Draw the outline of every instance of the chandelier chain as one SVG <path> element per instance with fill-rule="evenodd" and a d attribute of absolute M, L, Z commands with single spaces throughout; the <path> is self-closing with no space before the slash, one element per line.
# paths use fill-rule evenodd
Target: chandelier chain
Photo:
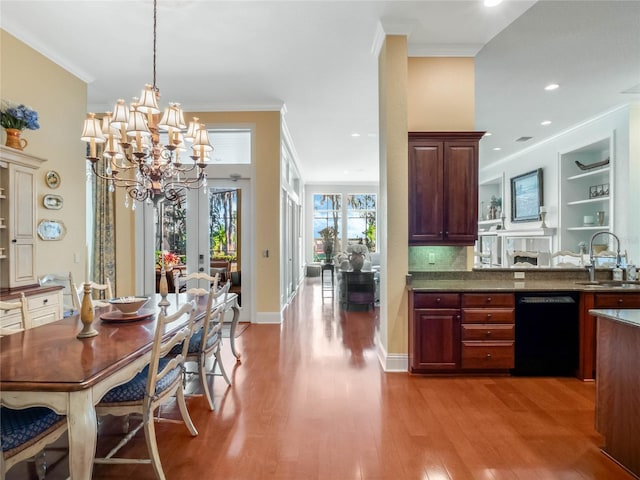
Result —
<path fill-rule="evenodd" d="M 155 91 L 159 90 L 156 84 L 156 72 L 157 38 L 157 0 L 154 0 L 153 27 L 153 90 Z"/>

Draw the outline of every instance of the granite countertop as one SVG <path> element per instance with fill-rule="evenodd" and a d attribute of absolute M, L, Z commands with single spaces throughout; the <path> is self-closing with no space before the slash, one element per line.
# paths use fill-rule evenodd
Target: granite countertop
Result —
<path fill-rule="evenodd" d="M 636 309 L 593 309 L 588 311 L 592 315 L 604 318 L 636 327 L 640 327 L 640 310 Z"/>
<path fill-rule="evenodd" d="M 452 279 L 448 280 L 438 279 L 414 279 L 406 286 L 409 291 L 425 292 L 462 291 L 468 292 L 497 291 L 577 291 L 600 292 L 640 292 L 640 284 L 627 284 L 623 287 L 611 285 L 584 285 L 585 280 L 551 279 L 525 279 L 521 280 L 513 279 L 509 280 L 503 279 Z"/>

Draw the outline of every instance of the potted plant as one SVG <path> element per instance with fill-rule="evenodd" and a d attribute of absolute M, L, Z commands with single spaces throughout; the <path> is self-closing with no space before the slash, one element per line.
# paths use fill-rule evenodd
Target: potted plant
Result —
<path fill-rule="evenodd" d="M 332 256 L 337 230 L 333 227 L 328 226 L 318 232 L 322 238 L 323 244 L 323 251 L 325 255 L 325 263 L 332 263 Z"/>
<path fill-rule="evenodd" d="M 25 129 L 35 130 L 39 128 L 38 117 L 38 113 L 34 110 L 22 104 L 18 105 L 9 102 L 3 101 L 0 110 L 0 124 L 6 131 L 7 136 L 5 145 L 22 151 L 28 142 L 20 137 L 21 132 Z"/>

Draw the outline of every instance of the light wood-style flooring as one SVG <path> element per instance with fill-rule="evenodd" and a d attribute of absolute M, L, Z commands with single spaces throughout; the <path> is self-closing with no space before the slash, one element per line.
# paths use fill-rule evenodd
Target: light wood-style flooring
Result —
<path fill-rule="evenodd" d="M 442 378 L 411 376 L 406 373 L 383 373 L 377 358 L 375 340 L 379 311 L 344 312 L 331 299 L 323 298 L 318 278 L 306 278 L 304 287 L 287 310 L 282 325 L 250 325 L 236 341 L 243 363 L 234 363 L 227 343 L 222 347 L 234 384 L 228 388 L 221 377 L 215 377 L 215 399 L 219 410 L 210 413 L 203 397 L 188 398 L 188 406 L 200 436 L 192 438 L 182 424 L 160 423 L 157 429 L 160 452 L 167 479 L 276 480 L 530 480 L 574 479 L 625 480 L 633 478 L 599 450 L 603 438 L 594 430 L 594 405 L 595 385 L 572 378 L 510 378 L 506 377 Z M 94 479 L 146 480 L 155 478 L 149 465 L 101 466 L 94 467 Z M 68 458 L 55 449 L 47 454 L 50 461 L 61 460 L 47 473 L 47 480 L 66 479 Z M 127 456 L 145 456 L 147 449 L 141 432 L 125 449 Z M 114 444 L 114 429 L 105 421 L 99 443 L 101 451 Z M 22 465 L 9 472 L 8 479 L 25 479 L 30 467 Z M 176 408 L 169 407 L 162 410 L 162 417 L 180 418 Z"/>

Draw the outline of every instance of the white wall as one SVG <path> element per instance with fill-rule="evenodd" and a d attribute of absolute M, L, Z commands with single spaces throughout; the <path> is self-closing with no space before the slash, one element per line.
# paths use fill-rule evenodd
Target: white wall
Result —
<path fill-rule="evenodd" d="M 347 194 L 377 194 L 377 207 L 379 210 L 379 193 L 377 184 L 307 184 L 305 187 L 305 200 L 303 240 L 305 264 L 313 262 L 313 194 L 342 194 L 343 198 L 343 208 Z"/>
<path fill-rule="evenodd" d="M 551 139 L 533 145 L 523 151 L 481 169 L 479 173 L 479 183 L 500 176 L 503 171 L 506 184 L 503 207 L 508 213 L 511 204 L 509 182 L 510 178 L 537 168 L 543 167 L 544 205 L 548 207 L 547 224 L 551 227 L 558 227 L 559 186 L 559 154 L 579 148 L 615 134 L 614 155 L 614 180 L 615 190 L 614 207 L 615 213 L 613 231 L 620 237 L 622 250 L 627 250 L 630 260 L 640 264 L 640 224 L 637 213 L 638 201 L 632 201 L 632 197 L 637 197 L 637 184 L 633 185 L 630 179 L 638 178 L 640 174 L 640 148 L 633 146 L 640 134 L 640 115 L 638 106 L 624 106 L 584 122 Z M 507 213 L 506 228 L 511 229 L 536 228 L 540 223 L 511 225 Z M 558 247 L 556 238 L 554 242 L 554 249 Z M 630 127 L 635 131 L 630 136 Z"/>

